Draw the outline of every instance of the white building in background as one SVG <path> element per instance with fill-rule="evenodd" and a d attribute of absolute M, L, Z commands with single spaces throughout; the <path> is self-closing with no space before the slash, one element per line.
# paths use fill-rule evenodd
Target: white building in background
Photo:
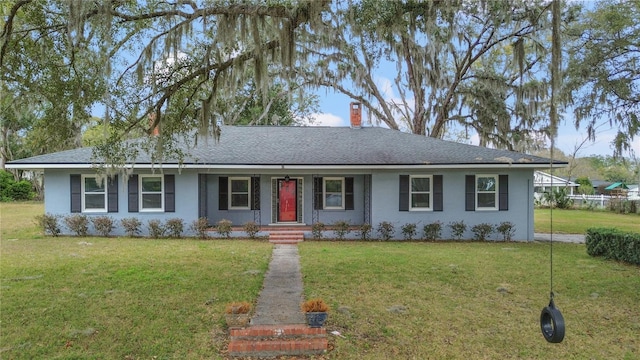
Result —
<path fill-rule="evenodd" d="M 569 188 L 569 195 L 574 195 L 574 189 L 579 186 L 579 184 L 563 178 L 556 176 L 540 171 L 534 171 L 534 193 L 541 194 L 548 192 L 552 190 L 557 190 L 563 188 Z"/>

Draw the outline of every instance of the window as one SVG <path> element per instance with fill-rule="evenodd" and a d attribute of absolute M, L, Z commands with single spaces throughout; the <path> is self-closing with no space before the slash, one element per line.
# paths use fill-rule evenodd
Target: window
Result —
<path fill-rule="evenodd" d="M 107 191 L 104 179 L 99 180 L 97 176 L 83 175 L 82 178 L 82 212 L 107 212 Z"/>
<path fill-rule="evenodd" d="M 497 210 L 498 182 L 498 175 L 476 175 L 476 209 L 481 210 Z"/>
<path fill-rule="evenodd" d="M 324 202 L 324 209 L 344 209 L 344 178 L 324 178 L 323 184 Z"/>
<path fill-rule="evenodd" d="M 141 206 L 140 211 L 164 211 L 164 183 L 162 175 L 140 175 L 140 192 L 139 190 L 140 198 L 140 202 Z"/>
<path fill-rule="evenodd" d="M 250 177 L 242 178 L 229 178 L 230 185 L 229 198 L 230 209 L 250 209 L 249 205 L 250 203 Z"/>
<path fill-rule="evenodd" d="M 428 210 L 432 209 L 432 176 L 410 176 L 410 204 L 411 210 Z"/>

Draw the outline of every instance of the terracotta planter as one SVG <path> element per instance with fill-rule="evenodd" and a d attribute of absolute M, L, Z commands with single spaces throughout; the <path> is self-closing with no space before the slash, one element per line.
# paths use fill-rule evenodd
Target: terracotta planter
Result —
<path fill-rule="evenodd" d="M 250 314 L 225 314 L 226 323 L 229 328 L 241 328 L 246 327 L 250 320 Z"/>
<path fill-rule="evenodd" d="M 318 328 L 322 327 L 325 321 L 327 320 L 328 314 L 327 312 L 309 312 L 305 313 L 308 325 L 312 328 Z"/>

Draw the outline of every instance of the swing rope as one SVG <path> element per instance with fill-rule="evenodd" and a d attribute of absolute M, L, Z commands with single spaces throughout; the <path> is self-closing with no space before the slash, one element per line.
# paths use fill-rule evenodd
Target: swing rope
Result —
<path fill-rule="evenodd" d="M 551 137 L 550 163 L 550 173 L 551 177 L 550 182 L 551 193 L 550 212 L 550 302 L 553 302 L 554 295 L 553 288 L 553 237 L 554 233 L 553 226 L 553 212 L 555 200 L 555 196 L 553 186 L 554 175 L 553 166 L 554 153 L 555 139 L 555 133 Z"/>

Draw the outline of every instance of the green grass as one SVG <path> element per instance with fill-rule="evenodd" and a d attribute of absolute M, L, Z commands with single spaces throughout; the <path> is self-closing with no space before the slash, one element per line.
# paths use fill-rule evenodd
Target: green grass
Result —
<path fill-rule="evenodd" d="M 1 336 L 0 357 L 8 359 L 60 358 L 107 359 L 188 359 L 219 358 L 226 345 L 223 314 L 226 302 L 242 300 L 255 301 L 261 288 L 263 277 L 245 273 L 250 270 L 266 271 L 272 246 L 265 242 L 218 240 L 214 241 L 188 240 L 160 240 L 117 238 L 24 238 L 21 234 L 36 232 L 28 220 L 23 227 L 9 225 L 8 219 L 13 217 L 13 206 L 3 205 L 0 274 L 1 299 L 0 306 Z"/>
<path fill-rule="evenodd" d="M 327 330 L 339 330 L 345 338 L 330 336 L 333 349 L 325 357 L 330 359 L 551 358 L 640 359 L 640 268 L 587 256 L 584 245 L 554 244 L 554 275 L 556 302 L 567 322 L 567 333 L 563 344 L 547 344 L 539 331 L 539 313 L 549 300 L 549 244 L 533 243 L 404 243 L 304 242 L 300 248 L 306 296 L 324 298 L 332 307 Z M 223 359 L 227 340 L 222 312 L 227 302 L 241 300 L 256 301 L 264 276 L 247 274 L 250 269 L 265 273 L 272 250 L 267 242 L 236 240 L 161 240 L 118 238 L 45 237 L 35 228 L 32 217 L 43 212 L 41 203 L 0 204 L 0 357 L 10 359 L 52 358 L 117 359 Z M 605 225 L 596 222 L 616 214 L 596 213 L 589 226 Z M 554 211 L 554 222 L 567 213 Z"/>
<path fill-rule="evenodd" d="M 345 338 L 331 337 L 335 348 L 330 354 L 331 359 L 475 359 L 479 358 L 632 359 L 640 358 L 640 268 L 589 257 L 583 245 L 567 244 L 554 244 L 554 287 L 557 305 L 563 313 L 566 323 L 566 337 L 562 344 L 548 344 L 540 333 L 539 316 L 549 299 L 549 244 L 530 243 L 356 243 L 304 242 L 300 247 L 306 297 L 323 297 L 333 308 L 326 326 L 330 331 L 338 330 Z"/>
<path fill-rule="evenodd" d="M 554 233 L 574 234 L 585 234 L 587 229 L 591 227 L 615 227 L 624 231 L 630 231 L 640 233 L 640 215 L 636 214 L 619 214 L 607 211 L 569 210 L 553 209 L 553 229 Z M 549 209 L 536 209 L 534 213 L 534 232 L 550 233 L 551 215 Z"/>

